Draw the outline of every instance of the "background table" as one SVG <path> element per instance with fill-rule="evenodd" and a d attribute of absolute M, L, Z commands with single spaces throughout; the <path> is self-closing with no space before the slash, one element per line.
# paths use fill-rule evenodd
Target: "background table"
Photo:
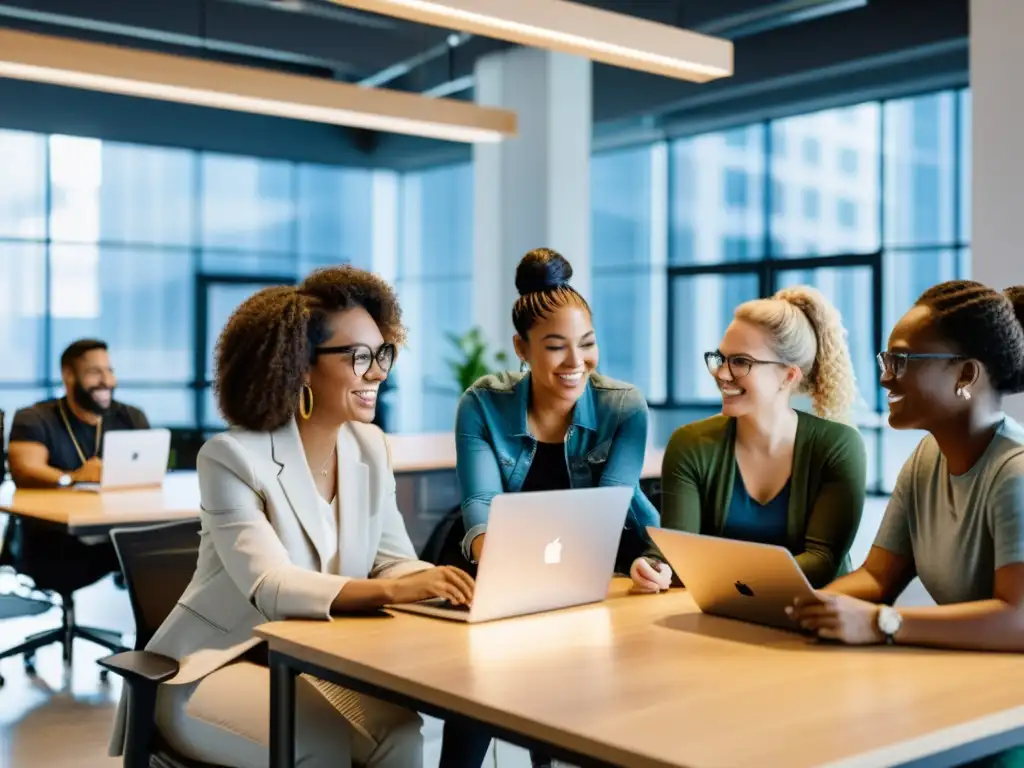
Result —
<path fill-rule="evenodd" d="M 472 626 L 395 612 L 390 618 L 348 618 L 327 622 L 279 622 L 259 626 L 255 632 L 269 642 L 273 665 L 272 716 L 287 714 L 280 692 L 287 694 L 295 669 L 436 715 L 474 718 L 492 727 L 498 737 L 525 746 L 548 744 L 556 755 L 580 765 L 627 765 L 633 768 L 746 766 L 795 768 L 909 765 L 950 766 L 1024 742 L 1024 660 L 1018 655 L 951 652 L 884 646 L 857 648 L 819 644 L 794 634 L 700 614 L 684 590 L 655 596 L 627 595 L 624 580 L 615 580 L 608 602 L 593 606 Z M 272 765 L 281 766 L 282 732 L 272 729 Z"/>
<path fill-rule="evenodd" d="M 68 533 L 78 536 L 101 534 L 121 525 L 145 525 L 198 518 L 200 506 L 196 472 L 169 472 L 162 487 L 103 492 L 39 489 L 14 489 L 13 484 L 5 484 L 0 490 L 0 512 L 50 523 L 66 529 Z"/>

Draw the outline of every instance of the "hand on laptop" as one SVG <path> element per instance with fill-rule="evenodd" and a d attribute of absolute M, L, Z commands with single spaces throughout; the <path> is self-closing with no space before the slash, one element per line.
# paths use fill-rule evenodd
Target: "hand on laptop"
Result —
<path fill-rule="evenodd" d="M 72 480 L 77 483 L 100 483 L 102 474 L 102 462 L 100 458 L 96 457 L 91 457 L 78 469 L 71 473 Z"/>
<path fill-rule="evenodd" d="M 395 581 L 394 604 L 410 603 L 437 598 L 446 599 L 456 605 L 469 605 L 472 601 L 474 589 L 473 579 L 465 572 L 457 568 L 449 566 L 439 566 L 400 578 Z"/>
<path fill-rule="evenodd" d="M 672 571 L 667 563 L 658 562 L 641 556 L 635 560 L 631 566 L 630 573 L 635 591 L 646 593 L 655 593 L 669 589 L 671 584 Z"/>

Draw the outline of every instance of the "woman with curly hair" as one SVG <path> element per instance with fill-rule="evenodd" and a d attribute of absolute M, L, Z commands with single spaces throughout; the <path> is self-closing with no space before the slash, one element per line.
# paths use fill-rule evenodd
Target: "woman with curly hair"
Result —
<path fill-rule="evenodd" d="M 418 561 L 396 505 L 395 482 L 385 436 L 373 423 L 378 389 L 390 370 L 405 333 L 393 290 L 376 275 L 347 266 L 318 270 L 296 287 L 268 287 L 245 301 L 229 319 L 217 346 L 216 388 L 221 410 L 232 428 L 207 442 L 198 455 L 202 531 L 197 569 L 190 584 L 147 648 L 179 661 L 179 673 L 159 688 L 156 719 L 161 736 L 176 750 L 191 759 L 239 768 L 267 765 L 270 686 L 265 647 L 251 632 L 258 623 L 289 619 L 331 619 L 332 615 L 439 597 L 463 604 L 472 600 L 473 581 L 461 570 Z M 302 766 L 419 766 L 422 762 L 421 722 L 418 714 L 304 675 L 296 688 L 296 759 Z"/>
<path fill-rule="evenodd" d="M 889 391 L 889 423 L 893 428 L 923 430 L 927 433 L 902 468 L 876 538 L 863 566 L 820 591 L 815 599 L 791 612 L 805 627 L 821 637 L 852 644 L 891 643 L 957 649 L 1024 652 L 1024 427 L 1002 411 L 1002 397 L 1024 390 L 1024 286 L 1001 293 L 974 281 L 951 281 L 928 289 L 891 332 L 887 350 L 878 355 L 882 386 Z M 897 609 L 891 605 L 916 575 L 938 606 Z M 972 765 L 1024 765 L 1024 748 Z"/>
<path fill-rule="evenodd" d="M 705 362 L 722 395 L 722 414 L 679 428 L 670 439 L 662 464 L 662 523 L 666 528 L 784 546 L 790 551 L 813 586 L 823 586 L 850 568 L 849 553 L 861 519 L 866 489 L 866 456 L 861 434 L 849 423 L 857 389 L 840 314 L 816 289 L 800 286 L 781 290 L 770 298 L 751 301 L 739 306 L 717 350 L 705 354 Z M 630 573 L 640 591 L 658 591 L 670 587 L 672 572 L 656 550 L 634 562 Z M 795 409 L 790 399 L 797 393 L 809 394 L 815 414 Z"/>

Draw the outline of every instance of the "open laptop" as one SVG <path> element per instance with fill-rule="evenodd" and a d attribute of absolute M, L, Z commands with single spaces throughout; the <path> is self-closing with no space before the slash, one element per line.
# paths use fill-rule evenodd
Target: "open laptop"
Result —
<path fill-rule="evenodd" d="M 782 629 L 800 631 L 800 626 L 786 615 L 785 608 L 791 605 L 796 597 L 814 598 L 814 591 L 790 552 L 783 547 L 649 527 L 647 531 L 702 612 Z"/>
<path fill-rule="evenodd" d="M 73 486 L 76 490 L 89 491 L 102 491 L 159 486 L 163 483 L 167 469 L 170 450 L 170 433 L 168 429 L 157 428 L 141 430 L 118 430 L 105 433 L 103 440 L 101 479 L 99 483 L 80 483 Z"/>
<path fill-rule="evenodd" d="M 597 488 L 501 494 L 493 499 L 487 525 L 485 551 L 478 568 L 472 606 L 455 606 L 442 599 L 388 606 L 394 609 L 447 619 L 476 623 L 603 601 L 607 595 L 620 540 L 633 492 L 630 487 L 601 487 Z"/>

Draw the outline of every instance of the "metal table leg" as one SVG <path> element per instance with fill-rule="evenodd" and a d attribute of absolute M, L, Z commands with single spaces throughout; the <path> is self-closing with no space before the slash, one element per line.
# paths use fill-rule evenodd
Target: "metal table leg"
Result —
<path fill-rule="evenodd" d="M 288 662 L 287 657 L 275 652 L 269 652 L 270 680 L 270 768 L 295 768 L 295 693 L 297 672 Z"/>

